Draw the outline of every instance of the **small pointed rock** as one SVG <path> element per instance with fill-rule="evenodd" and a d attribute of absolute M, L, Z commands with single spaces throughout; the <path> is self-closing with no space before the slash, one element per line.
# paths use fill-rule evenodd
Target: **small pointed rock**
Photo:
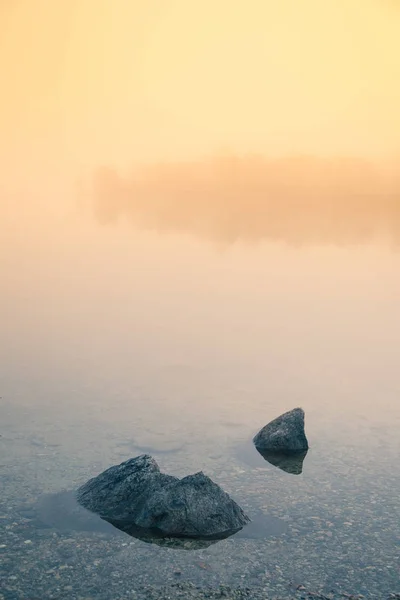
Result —
<path fill-rule="evenodd" d="M 303 409 L 296 408 L 281 415 L 263 427 L 253 439 L 254 444 L 258 450 L 281 453 L 301 453 L 308 450 L 308 444 L 304 427 L 304 419 L 305 415 Z"/>

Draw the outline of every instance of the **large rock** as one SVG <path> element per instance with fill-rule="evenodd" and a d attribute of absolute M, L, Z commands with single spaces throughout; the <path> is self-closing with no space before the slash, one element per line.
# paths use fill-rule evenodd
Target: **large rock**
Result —
<path fill-rule="evenodd" d="M 142 528 L 167 537 L 213 538 L 224 537 L 240 529 L 250 521 L 239 506 L 216 484 L 201 472 L 181 479 L 161 473 L 157 464 L 153 458 L 147 455 L 143 455 L 116 466 L 111 467 L 79 488 L 77 492 L 78 503 L 116 525 L 118 521 L 126 530 L 127 526 Z"/>
<path fill-rule="evenodd" d="M 301 408 L 297 408 L 283 414 L 266 425 L 259 432 L 253 439 L 254 444 L 258 450 L 281 453 L 302 453 L 308 450 L 308 444 L 304 428 L 304 412 Z"/>

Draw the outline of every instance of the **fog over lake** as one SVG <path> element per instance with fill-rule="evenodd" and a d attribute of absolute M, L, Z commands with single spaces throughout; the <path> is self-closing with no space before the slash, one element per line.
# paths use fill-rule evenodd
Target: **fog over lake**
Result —
<path fill-rule="evenodd" d="M 400 387 L 399 378 L 400 234 L 399 121 L 400 83 L 399 10 L 395 2 L 314 0 L 188 2 L 182 0 L 34 2 L 0 2 L 0 463 L 0 600 L 71 599 L 217 598 L 222 596 L 239 599 L 361 598 L 386 600 L 399 592 L 400 486 Z M 121 523 L 113 524 L 77 506 L 74 490 L 104 470 L 143 453 L 154 457 L 163 473 L 180 477 L 202 471 L 226 491 L 253 521 L 240 531 L 217 541 L 163 539 Z M 296 407 L 303 407 L 309 451 L 291 457 L 258 452 L 251 439 L 267 422 Z"/>

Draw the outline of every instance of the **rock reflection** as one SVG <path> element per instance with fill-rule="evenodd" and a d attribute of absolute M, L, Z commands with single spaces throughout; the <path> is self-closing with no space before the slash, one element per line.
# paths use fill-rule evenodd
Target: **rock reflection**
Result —
<path fill-rule="evenodd" d="M 214 544 L 233 535 L 239 531 L 230 532 L 215 538 L 196 538 L 196 539 L 185 537 L 167 537 L 163 536 L 155 530 L 138 527 L 133 523 L 128 521 L 122 521 L 103 519 L 112 525 L 117 529 L 135 538 L 147 543 L 155 544 L 162 547 L 184 550 L 196 550 L 205 549 Z"/>
<path fill-rule="evenodd" d="M 263 458 L 272 465 L 275 466 L 284 471 L 291 474 L 297 475 L 301 474 L 303 469 L 303 465 L 307 452 L 286 454 L 267 451 L 263 451 L 257 448 L 256 449 Z"/>
<path fill-rule="evenodd" d="M 398 244 L 400 240 L 400 180 L 393 171 L 359 159 L 303 157 L 269 159 L 259 156 L 213 158 L 184 163 L 160 164 L 139 169 L 129 175 L 121 176 L 112 168 L 102 167 L 94 174 L 93 187 L 95 216 L 101 224 L 112 223 L 120 217 L 126 218 L 136 226 L 146 229 L 189 233 L 209 240 L 230 243 L 237 240 L 254 241 L 265 239 L 283 241 L 292 244 L 321 243 L 345 244 L 369 242 L 377 237 L 385 237 Z"/>

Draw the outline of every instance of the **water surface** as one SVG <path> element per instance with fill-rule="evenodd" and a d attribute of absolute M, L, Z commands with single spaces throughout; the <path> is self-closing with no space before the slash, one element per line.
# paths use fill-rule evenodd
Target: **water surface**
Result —
<path fill-rule="evenodd" d="M 306 226 L 299 226 L 301 244 L 294 243 L 295 222 L 275 214 L 280 241 L 261 225 L 254 236 L 243 235 L 235 217 L 234 240 L 207 227 L 199 233 L 192 214 L 184 223 L 148 219 L 145 226 L 123 216 L 111 225 L 98 220 L 96 211 L 58 212 L 4 214 L 0 335 L 1 455 L 1 548 L 7 598 L 65 596 L 106 598 L 105 585 L 111 581 L 127 591 L 144 582 L 162 583 L 179 577 L 203 585 L 228 584 L 264 587 L 274 595 L 287 594 L 301 584 L 308 589 L 358 594 L 374 599 L 399 590 L 399 507 L 400 487 L 399 436 L 400 416 L 398 362 L 400 331 L 400 255 L 386 222 L 396 226 L 393 204 L 378 222 L 385 224 L 364 239 L 349 219 L 345 237 L 342 221 L 337 235 L 318 237 L 321 212 L 315 222 L 311 206 Z M 145 452 L 153 454 L 163 471 L 179 476 L 202 470 L 220 484 L 256 522 L 258 526 L 202 549 L 187 551 L 149 544 L 126 535 L 87 527 L 62 518 L 51 503 L 43 514 L 43 496 L 74 488 L 109 466 Z M 275 467 L 252 449 L 250 439 L 267 421 L 296 406 L 304 407 L 310 448 L 299 475 Z M 258 220 L 249 214 L 245 232 Z"/>

